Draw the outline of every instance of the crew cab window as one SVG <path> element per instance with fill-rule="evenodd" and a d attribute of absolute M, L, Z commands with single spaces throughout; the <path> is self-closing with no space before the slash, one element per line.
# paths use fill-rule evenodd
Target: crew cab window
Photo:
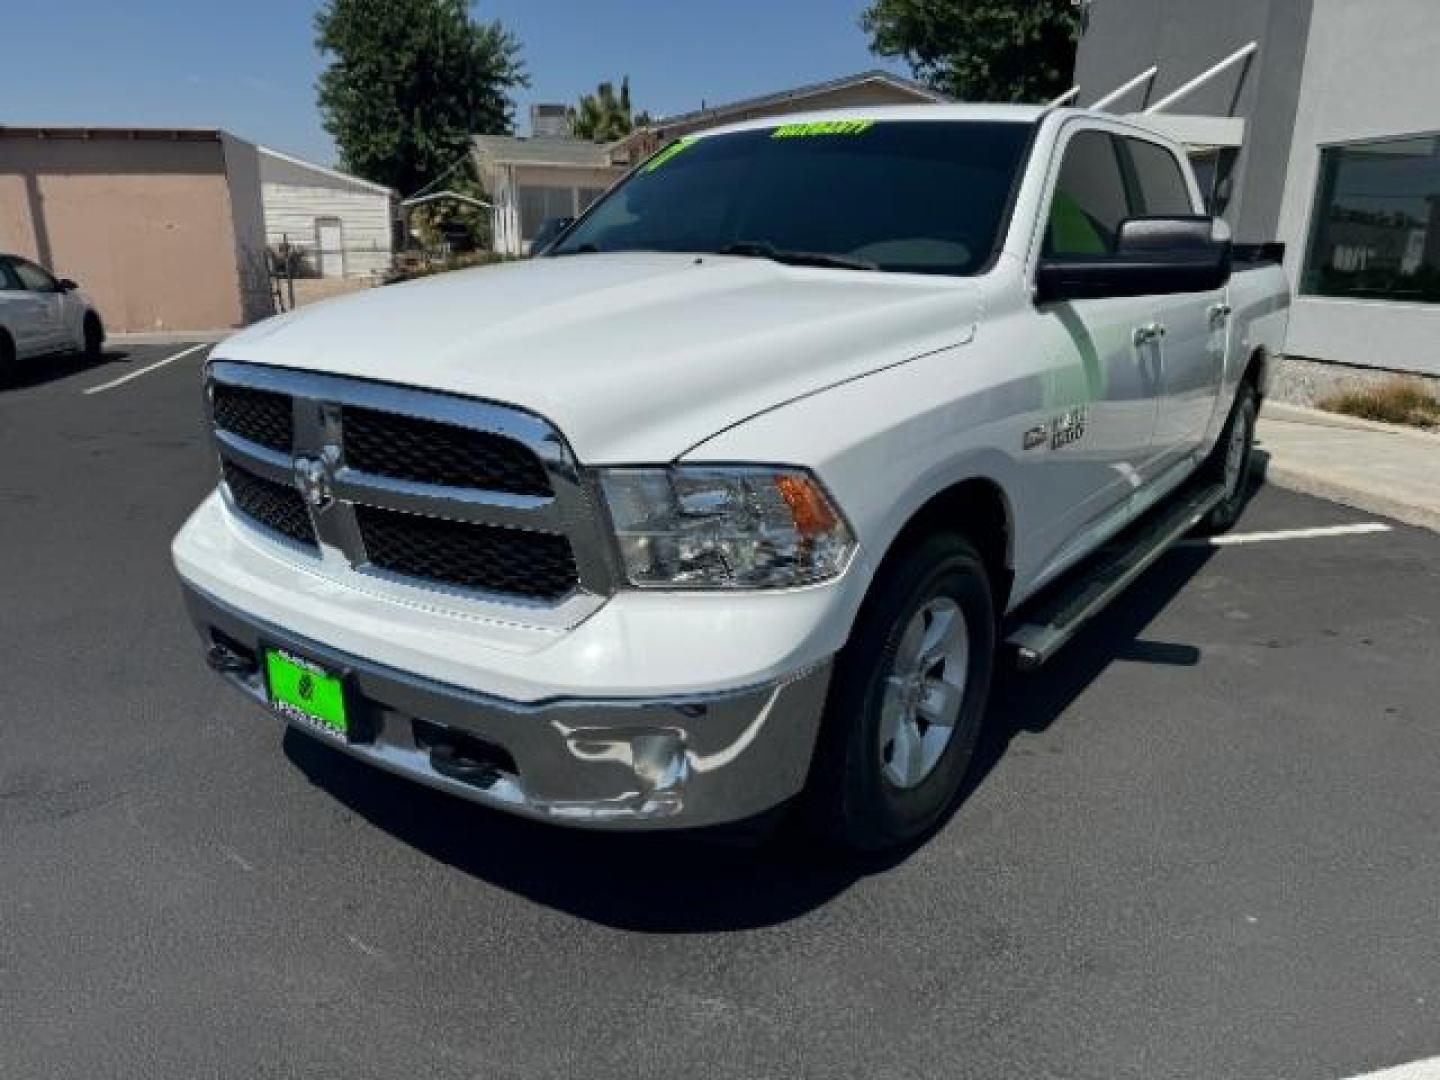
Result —
<path fill-rule="evenodd" d="M 547 254 L 557 257 L 621 251 L 736 253 L 733 249 L 830 256 L 868 270 L 970 276 L 986 267 L 1007 224 L 1014 179 L 1023 168 L 1034 125 L 1018 122 L 965 122 L 846 119 L 785 124 L 676 142 L 645 163 L 605 197 Z"/>
<path fill-rule="evenodd" d="M 1138 197 L 1134 215 L 1167 216 L 1182 216 L 1196 213 L 1193 203 L 1178 162 L 1172 153 L 1161 146 L 1141 139 L 1127 138 L 1125 142 L 1133 168 Z"/>
<path fill-rule="evenodd" d="M 38 266 L 23 260 L 17 259 L 12 262 L 13 269 L 20 281 L 22 288 L 35 292 L 53 292 L 58 291 L 58 285 L 55 279 Z"/>
<path fill-rule="evenodd" d="M 1106 132 L 1082 131 L 1070 139 L 1065 148 L 1059 176 L 1052 198 L 1043 251 L 1048 256 L 1102 256 L 1112 253 L 1120 222 L 1130 216 L 1125 183 L 1117 150 L 1117 140 Z"/>

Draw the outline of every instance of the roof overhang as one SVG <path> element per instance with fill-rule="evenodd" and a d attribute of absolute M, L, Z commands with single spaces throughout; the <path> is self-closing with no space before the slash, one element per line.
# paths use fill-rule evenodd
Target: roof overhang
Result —
<path fill-rule="evenodd" d="M 1239 148 L 1243 144 L 1245 132 L 1245 119 L 1238 117 L 1213 116 L 1158 113 L 1134 113 L 1124 118 L 1131 123 L 1148 128 L 1188 147 L 1195 148 Z"/>
<path fill-rule="evenodd" d="M 112 140 L 131 141 L 216 141 L 223 135 L 219 129 L 185 128 L 93 127 L 89 126 L 11 126 L 0 126 L 0 136 L 62 141 Z"/>

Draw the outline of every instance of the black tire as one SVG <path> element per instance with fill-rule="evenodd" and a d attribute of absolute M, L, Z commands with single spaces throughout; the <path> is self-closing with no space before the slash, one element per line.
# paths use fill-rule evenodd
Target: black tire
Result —
<path fill-rule="evenodd" d="M 804 801 L 810 826 L 832 845 L 853 853 L 878 853 L 906 845 L 926 835 L 954 805 L 971 762 L 984 718 L 995 658 L 997 628 L 991 580 L 976 547 L 961 536 L 941 533 L 922 537 L 890 562 L 870 591 L 847 645 L 838 656 L 817 751 Z M 952 731 L 930 770 L 914 785 L 897 785 L 891 778 L 895 740 L 882 744 L 883 707 L 904 636 L 914 619 L 924 619 L 934 603 L 963 614 L 967 644 L 963 691 Z M 939 672 L 950 677 L 943 661 Z"/>
<path fill-rule="evenodd" d="M 89 313 L 85 317 L 83 325 L 83 355 L 88 360 L 97 361 L 101 358 L 104 341 L 103 327 L 98 316 L 93 313 Z"/>
<path fill-rule="evenodd" d="M 18 375 L 18 364 L 16 348 L 13 341 L 6 332 L 0 329 L 0 386 L 5 386 L 14 382 Z"/>
<path fill-rule="evenodd" d="M 1236 523 L 1249 497 L 1256 424 L 1259 408 L 1259 397 L 1253 385 L 1247 381 L 1241 385 L 1227 422 L 1205 468 L 1207 477 L 1226 488 L 1224 498 L 1200 521 L 1199 530 L 1212 534 L 1225 532 Z M 1239 453 L 1238 461 L 1232 467 L 1231 452 Z"/>

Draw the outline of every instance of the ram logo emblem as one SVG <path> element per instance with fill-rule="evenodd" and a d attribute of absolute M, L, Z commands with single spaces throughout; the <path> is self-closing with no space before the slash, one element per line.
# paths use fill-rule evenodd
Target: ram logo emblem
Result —
<path fill-rule="evenodd" d="M 300 457 L 294 461 L 294 473 L 297 486 L 306 503 L 317 511 L 327 509 L 334 501 L 332 486 L 331 471 L 326 461 L 320 458 L 308 457 Z"/>

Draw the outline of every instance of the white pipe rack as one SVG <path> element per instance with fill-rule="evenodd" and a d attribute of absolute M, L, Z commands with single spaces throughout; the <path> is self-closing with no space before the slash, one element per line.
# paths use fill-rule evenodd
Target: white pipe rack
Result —
<path fill-rule="evenodd" d="M 1158 113 L 1185 97 L 1221 73 L 1252 54 L 1258 49 L 1258 42 L 1252 41 L 1175 90 L 1157 102 L 1145 109 L 1146 114 Z"/>

